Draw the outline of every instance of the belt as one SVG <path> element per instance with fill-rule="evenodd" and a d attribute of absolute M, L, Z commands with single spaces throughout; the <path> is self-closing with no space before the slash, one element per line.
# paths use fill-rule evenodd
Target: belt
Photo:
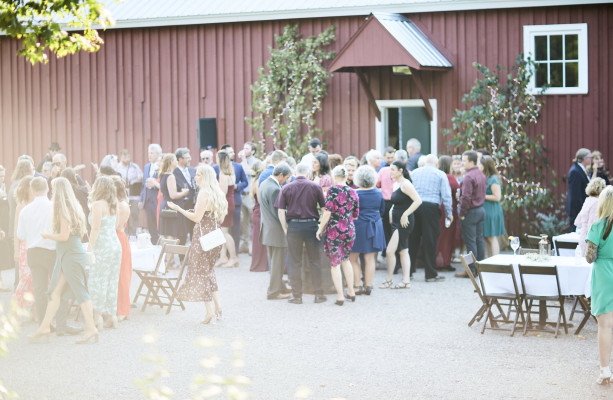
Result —
<path fill-rule="evenodd" d="M 294 218 L 296 219 L 291 219 L 290 222 L 313 222 L 317 221 L 317 218 L 312 218 L 300 219 Z"/>

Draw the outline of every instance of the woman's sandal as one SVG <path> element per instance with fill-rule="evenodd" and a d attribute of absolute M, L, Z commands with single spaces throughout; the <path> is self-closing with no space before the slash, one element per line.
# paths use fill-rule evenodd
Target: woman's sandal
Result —
<path fill-rule="evenodd" d="M 392 287 L 393 283 L 393 281 L 391 280 L 386 280 L 378 287 L 381 289 L 387 289 Z"/>
<path fill-rule="evenodd" d="M 402 281 L 398 283 L 391 289 L 409 289 L 411 288 L 411 284 L 410 282 L 406 282 Z"/>

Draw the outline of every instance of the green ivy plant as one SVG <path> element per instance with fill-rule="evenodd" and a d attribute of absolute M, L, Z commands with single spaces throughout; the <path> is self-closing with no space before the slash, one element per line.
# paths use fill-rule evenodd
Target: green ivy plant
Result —
<path fill-rule="evenodd" d="M 5 35 L 21 40 L 22 46 L 17 53 L 25 58 L 33 65 L 37 63 L 48 63 L 48 52 L 55 53 L 58 58 L 81 51 L 97 52 L 103 42 L 94 26 L 105 27 L 115 24 L 104 4 L 96 0 L 48 0 L 26 1 L 0 0 L 0 29 Z M 70 34 L 66 29 L 71 29 Z"/>
<path fill-rule="evenodd" d="M 251 85 L 253 118 L 245 117 L 246 121 L 256 134 L 254 141 L 260 144 L 260 151 L 264 150 L 265 138 L 271 138 L 274 148 L 283 150 L 291 156 L 298 157 L 306 153 L 308 140 L 314 136 L 321 136 L 322 130 L 315 127 L 315 115 L 321 108 L 323 100 L 327 93 L 327 79 L 332 75 L 323 65 L 324 61 L 333 58 L 335 53 L 324 49 L 335 39 L 335 26 L 331 26 L 317 36 L 310 36 L 303 39 L 296 25 L 287 25 L 282 35 L 275 35 L 276 48 L 269 47 L 270 57 L 265 67 L 259 67 L 259 79 Z"/>
<path fill-rule="evenodd" d="M 496 163 L 503 185 L 502 205 L 505 210 L 514 211 L 522 207 L 533 209 L 551 206 L 552 198 L 551 189 L 544 185 L 547 171 L 551 171 L 547 158 L 547 152 L 543 145 L 544 135 L 531 136 L 525 131 L 528 125 L 537 124 L 543 104 L 527 90 L 527 86 L 533 73 L 533 62 L 520 54 L 517 58 L 517 62 L 510 71 L 498 65 L 494 71 L 476 62 L 472 65 L 477 68 L 481 75 L 469 93 L 464 96 L 462 102 L 468 106 L 466 110 L 457 109 L 452 118 L 452 130 L 445 130 L 443 135 L 453 135 L 449 143 L 458 151 L 483 148 L 490 152 Z M 557 184 L 554 173 L 552 184 Z"/>

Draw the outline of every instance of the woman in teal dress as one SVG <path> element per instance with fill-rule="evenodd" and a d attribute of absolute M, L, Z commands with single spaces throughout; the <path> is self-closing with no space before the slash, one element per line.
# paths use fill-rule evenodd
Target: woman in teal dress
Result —
<path fill-rule="evenodd" d="M 54 233 L 41 233 L 43 238 L 57 241 L 56 256 L 56 261 L 49 287 L 50 298 L 44 318 L 38 329 L 33 335 L 29 336 L 30 340 L 36 340 L 44 336 L 49 341 L 50 325 L 58 309 L 61 297 L 70 297 L 75 299 L 80 305 L 85 321 L 85 331 L 76 343 L 87 343 L 92 337 L 98 341 L 98 332 L 94 322 L 92 305 L 86 284 L 85 273 L 86 255 L 80 239 L 86 232 L 86 224 L 83 212 L 75 196 L 70 183 L 66 178 L 58 177 L 52 181 L 53 193 L 53 205 L 52 228 Z"/>
<path fill-rule="evenodd" d="M 94 309 L 98 329 L 102 329 L 104 317 L 108 326 L 117 327 L 117 319 L 116 315 L 117 309 L 118 287 L 122 253 L 121 245 L 116 233 L 117 204 L 118 204 L 115 186 L 111 178 L 107 176 L 102 176 L 96 179 L 90 195 L 91 205 L 91 230 L 88 251 L 93 251 L 94 260 L 90 268 L 88 283 Z"/>
<path fill-rule="evenodd" d="M 483 228 L 483 234 L 485 241 L 487 256 L 489 257 L 499 254 L 500 250 L 498 241 L 498 237 L 505 233 L 504 217 L 501 205 L 501 183 L 495 163 L 492 157 L 486 155 L 481 158 L 479 165 L 481 170 L 487 178 L 487 185 L 485 201 L 484 203 L 485 217 Z"/>
<path fill-rule="evenodd" d="M 588 262 L 593 263 L 591 285 L 591 312 L 596 318 L 598 322 L 598 344 L 600 364 L 600 373 L 597 384 L 609 384 L 611 376 L 610 361 L 613 333 L 613 281 L 613 237 L 611 233 L 613 221 L 613 186 L 607 186 L 600 194 L 598 205 L 598 221 L 592 225 L 586 239 L 587 247 L 586 258 Z"/>

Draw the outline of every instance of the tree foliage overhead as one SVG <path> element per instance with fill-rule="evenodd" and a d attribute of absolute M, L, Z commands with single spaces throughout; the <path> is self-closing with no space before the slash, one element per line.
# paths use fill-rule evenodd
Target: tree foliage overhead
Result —
<path fill-rule="evenodd" d="M 297 25 L 287 25 L 282 35 L 275 35 L 277 48 L 269 48 L 271 55 L 265 67 L 259 67 L 259 79 L 251 86 L 253 118 L 246 118 L 247 122 L 260 138 L 270 137 L 275 147 L 286 151 L 289 155 L 298 156 L 306 152 L 307 142 L 312 136 L 322 133 L 315 126 L 315 115 L 320 108 L 327 91 L 326 79 L 332 75 L 323 67 L 323 62 L 334 57 L 334 52 L 323 49 L 335 39 L 335 29 L 333 25 L 317 36 L 310 36 L 304 39 L 297 31 Z M 264 140 L 259 141 L 263 147 Z"/>
<path fill-rule="evenodd" d="M 96 52 L 103 42 L 94 26 L 104 27 L 115 24 L 104 4 L 96 0 L 0 0 L 0 31 L 5 35 L 21 40 L 22 47 L 17 54 L 24 56 L 32 64 L 48 62 L 48 52 L 55 53 L 59 58 L 80 51 Z"/>
<path fill-rule="evenodd" d="M 521 54 L 517 58 L 517 63 L 510 72 L 498 65 L 495 71 L 477 63 L 472 63 L 482 75 L 482 79 L 477 79 L 471 90 L 461 101 L 470 107 L 465 110 L 456 110 L 452 118 L 452 130 L 443 132 L 454 136 L 449 143 L 457 150 L 477 149 L 482 148 L 490 152 L 495 161 L 503 183 L 503 195 L 502 204 L 505 209 L 513 211 L 521 207 L 537 207 L 550 206 L 552 199 L 551 191 L 543 183 L 549 168 L 546 151 L 542 143 L 544 135 L 530 136 L 526 131 L 528 124 L 537 124 L 542 105 L 529 91 L 527 87 L 533 72 L 532 62 Z"/>

